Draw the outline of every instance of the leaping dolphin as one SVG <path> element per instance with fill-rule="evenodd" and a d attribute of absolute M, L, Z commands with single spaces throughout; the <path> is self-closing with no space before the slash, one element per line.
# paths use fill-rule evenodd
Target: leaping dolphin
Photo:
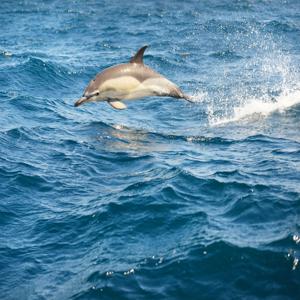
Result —
<path fill-rule="evenodd" d="M 114 109 L 125 109 L 126 105 L 121 101 L 126 100 L 131 100 L 151 96 L 181 98 L 190 101 L 190 97 L 184 94 L 179 87 L 143 63 L 143 56 L 145 51 L 148 46 L 144 46 L 131 58 L 130 62 L 113 66 L 108 68 L 97 74 L 96 78 L 92 80 L 86 88 L 83 95 L 75 104 L 76 107 L 86 102 L 99 101 L 107 101 Z"/>

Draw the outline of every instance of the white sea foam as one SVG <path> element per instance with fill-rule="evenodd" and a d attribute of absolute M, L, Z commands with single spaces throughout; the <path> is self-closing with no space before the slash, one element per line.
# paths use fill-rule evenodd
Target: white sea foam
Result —
<path fill-rule="evenodd" d="M 217 90 L 207 97 L 207 105 L 208 121 L 209 125 L 214 126 L 251 118 L 257 116 L 267 116 L 276 111 L 283 111 L 296 104 L 300 103 L 300 76 L 297 64 L 294 60 L 284 48 L 283 43 L 279 40 L 275 39 L 270 33 L 266 33 L 254 27 L 250 27 L 245 33 L 235 33 L 227 39 L 231 42 L 227 45 L 229 50 L 243 57 L 243 67 L 238 67 L 231 68 L 226 66 L 223 73 L 220 73 L 215 84 L 219 86 Z"/>
<path fill-rule="evenodd" d="M 214 126 L 228 123 L 238 121 L 242 119 L 247 118 L 251 116 L 259 114 L 263 116 L 267 116 L 272 113 L 276 111 L 282 112 L 288 108 L 299 103 L 300 103 L 300 90 L 296 90 L 292 91 L 287 91 L 283 93 L 275 99 L 267 101 L 265 99 L 261 99 L 253 98 L 247 99 L 244 104 L 233 108 L 233 113 L 229 116 L 223 116 L 217 117 L 211 116 L 209 121 L 210 125 Z"/>
<path fill-rule="evenodd" d="M 207 92 L 202 91 L 198 91 L 191 95 L 190 96 L 191 101 L 195 103 L 199 103 L 203 102 L 208 95 Z"/>

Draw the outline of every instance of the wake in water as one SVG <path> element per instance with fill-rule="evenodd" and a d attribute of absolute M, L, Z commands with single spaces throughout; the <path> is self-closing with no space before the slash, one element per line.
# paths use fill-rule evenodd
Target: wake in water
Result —
<path fill-rule="evenodd" d="M 248 24 L 245 31 L 241 32 L 228 33 L 226 37 L 227 43 L 227 50 L 223 53 L 235 53 L 238 60 L 238 64 L 233 64 L 230 60 L 230 69 L 226 63 L 223 68 L 223 74 L 221 73 L 216 80 L 218 88 L 209 95 L 202 92 L 198 94 L 194 95 L 195 102 L 206 102 L 207 106 L 208 122 L 210 126 L 214 126 L 236 121 L 258 114 L 264 116 L 268 115 L 275 111 L 282 111 L 296 104 L 300 103 L 300 77 L 296 66 L 297 62 L 291 60 L 291 56 L 283 51 L 280 46 L 283 42 L 277 41 L 272 34 L 265 32 L 263 27 L 259 28 L 257 26 Z M 242 66 L 236 67 L 241 64 L 240 58 L 245 61 Z"/>
<path fill-rule="evenodd" d="M 213 126 L 224 124 L 231 122 L 239 121 L 239 120 L 259 114 L 263 116 L 267 116 L 272 113 L 276 111 L 280 112 L 285 110 L 290 107 L 299 103 L 300 103 L 300 90 L 290 91 L 290 90 L 285 91 L 279 96 L 275 99 L 265 100 L 261 99 L 251 98 L 247 99 L 241 106 L 233 107 L 233 112 L 232 116 L 224 116 L 218 117 L 210 116 L 209 123 Z"/>

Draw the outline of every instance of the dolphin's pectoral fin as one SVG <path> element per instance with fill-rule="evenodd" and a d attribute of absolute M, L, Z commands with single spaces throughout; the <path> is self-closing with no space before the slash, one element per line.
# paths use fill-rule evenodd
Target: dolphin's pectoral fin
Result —
<path fill-rule="evenodd" d="M 115 109 L 122 110 L 127 108 L 127 107 L 123 102 L 119 101 L 112 101 L 112 100 L 107 102 Z"/>

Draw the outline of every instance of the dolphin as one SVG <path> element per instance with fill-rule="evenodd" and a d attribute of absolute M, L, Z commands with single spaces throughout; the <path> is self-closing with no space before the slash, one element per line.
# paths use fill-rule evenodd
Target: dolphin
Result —
<path fill-rule="evenodd" d="M 143 56 L 145 51 L 148 46 L 146 45 L 138 50 L 136 54 L 131 58 L 130 62 L 117 65 L 110 67 L 97 74 L 95 78 L 91 80 L 89 84 L 86 88 L 82 97 L 74 103 L 76 107 L 83 104 L 83 103 L 95 101 L 106 101 L 114 108 L 119 110 L 126 109 L 126 105 L 121 101 L 128 100 L 132 100 L 150 96 L 181 98 L 191 102 L 191 98 L 183 93 L 179 87 L 163 76 L 150 68 L 143 63 Z"/>

